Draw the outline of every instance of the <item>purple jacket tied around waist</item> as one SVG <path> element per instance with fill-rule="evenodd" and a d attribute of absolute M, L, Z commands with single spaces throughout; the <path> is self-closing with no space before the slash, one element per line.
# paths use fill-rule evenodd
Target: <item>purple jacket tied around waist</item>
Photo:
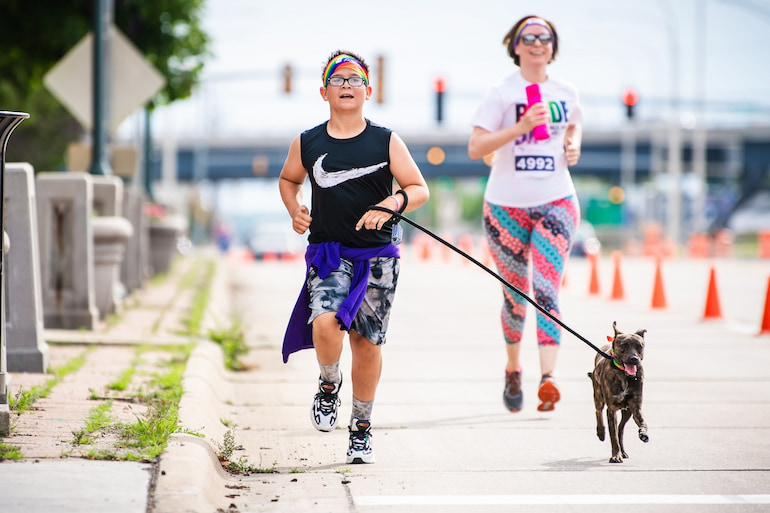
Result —
<path fill-rule="evenodd" d="M 400 257 L 399 247 L 392 244 L 370 248 L 349 248 L 337 242 L 328 242 L 317 244 L 309 244 L 305 254 L 307 270 L 312 266 L 316 268 L 320 278 L 324 279 L 333 271 L 339 268 L 342 257 L 354 263 L 354 270 L 349 294 L 342 304 L 336 316 L 343 330 L 348 331 L 366 294 L 370 269 L 369 259 L 379 257 Z M 313 347 L 312 324 L 307 323 L 311 313 L 309 306 L 310 298 L 307 286 L 303 285 L 289 321 L 284 338 L 282 351 L 284 364 L 288 361 L 289 355 L 300 350 Z"/>

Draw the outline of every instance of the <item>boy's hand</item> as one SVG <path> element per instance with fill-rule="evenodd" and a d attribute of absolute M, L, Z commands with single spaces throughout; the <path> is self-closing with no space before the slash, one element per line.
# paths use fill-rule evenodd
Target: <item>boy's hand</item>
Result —
<path fill-rule="evenodd" d="M 356 225 L 355 229 L 358 231 L 362 228 L 376 230 L 381 229 L 386 222 L 391 219 L 392 215 L 386 212 L 378 210 L 368 210 L 360 219 Z M 388 198 L 378 203 L 378 205 L 390 209 L 395 210 L 398 208 L 395 207 L 396 201 Z"/>
<path fill-rule="evenodd" d="M 312 218 L 309 214 L 309 209 L 305 205 L 301 205 L 295 212 L 292 218 L 292 226 L 295 232 L 301 235 L 305 233 L 311 224 Z"/>

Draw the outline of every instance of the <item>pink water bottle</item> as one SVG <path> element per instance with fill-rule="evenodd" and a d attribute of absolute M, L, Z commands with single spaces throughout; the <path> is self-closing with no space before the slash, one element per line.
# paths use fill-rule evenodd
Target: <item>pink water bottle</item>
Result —
<path fill-rule="evenodd" d="M 528 103 L 528 108 L 534 104 L 542 101 L 542 97 L 539 86 L 538 84 L 532 84 L 526 87 L 526 91 Z M 536 140 L 544 140 L 550 138 L 550 131 L 547 123 L 536 126 L 533 130 L 533 135 Z"/>

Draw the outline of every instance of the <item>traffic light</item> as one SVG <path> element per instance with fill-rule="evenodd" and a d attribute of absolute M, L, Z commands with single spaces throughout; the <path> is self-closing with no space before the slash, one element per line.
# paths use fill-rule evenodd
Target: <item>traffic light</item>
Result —
<path fill-rule="evenodd" d="M 436 120 L 440 125 L 443 121 L 443 110 L 444 94 L 446 90 L 446 82 L 443 76 L 437 76 L 434 80 L 434 90 L 436 94 Z"/>
<path fill-rule="evenodd" d="M 622 100 L 626 107 L 626 116 L 628 120 L 633 120 L 635 114 L 634 109 L 635 106 L 638 102 L 639 96 L 636 90 L 632 88 L 625 88 L 622 94 Z"/>
<path fill-rule="evenodd" d="M 292 91 L 292 87 L 293 69 L 290 64 L 286 64 L 283 69 L 283 90 L 285 94 L 290 94 Z"/>

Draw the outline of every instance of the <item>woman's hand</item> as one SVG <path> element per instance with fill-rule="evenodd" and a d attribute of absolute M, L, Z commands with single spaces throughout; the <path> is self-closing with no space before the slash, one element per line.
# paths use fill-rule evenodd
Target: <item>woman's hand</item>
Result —
<path fill-rule="evenodd" d="M 518 123 L 521 124 L 524 133 L 529 133 L 537 126 L 544 124 L 548 124 L 550 121 L 549 113 L 546 104 L 543 102 L 539 102 L 530 106 L 520 118 Z"/>
<path fill-rule="evenodd" d="M 574 143 L 570 141 L 566 141 L 565 148 L 565 155 L 569 166 L 573 166 L 577 164 L 579 160 L 581 154 L 581 150 L 580 145 Z"/>
<path fill-rule="evenodd" d="M 573 166 L 577 164 L 581 155 L 582 131 L 582 126 L 575 124 L 568 126 L 565 134 L 564 145 L 565 156 L 569 166 Z"/>

